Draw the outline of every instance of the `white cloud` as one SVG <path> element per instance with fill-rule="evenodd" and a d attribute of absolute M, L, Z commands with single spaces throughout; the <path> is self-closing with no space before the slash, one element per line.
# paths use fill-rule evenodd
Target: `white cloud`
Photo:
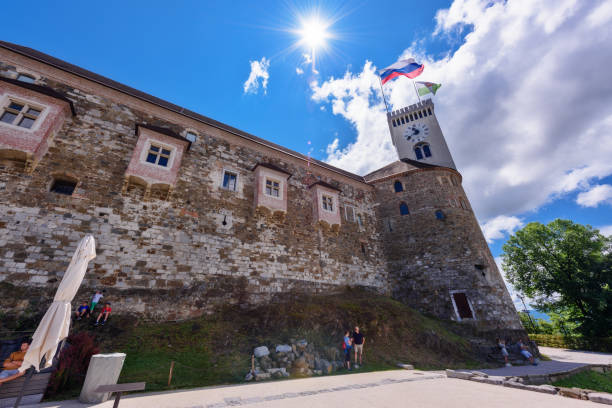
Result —
<path fill-rule="evenodd" d="M 304 72 L 304 70 L 302 68 L 298 67 L 296 67 L 296 72 L 298 75 L 302 75 Z"/>
<path fill-rule="evenodd" d="M 604 184 L 602 185 L 598 185 L 592 188 L 588 191 L 578 194 L 576 201 L 578 204 L 584 207 L 596 207 L 600 204 L 605 203 L 612 205 L 612 185 Z"/>
<path fill-rule="evenodd" d="M 500 215 L 486 222 L 482 227 L 484 235 L 488 243 L 491 243 L 493 240 L 503 238 L 506 233 L 511 234 L 517 229 L 523 226 L 523 222 L 518 218 L 514 216 L 510 216 Z"/>
<path fill-rule="evenodd" d="M 259 61 L 250 61 L 251 70 L 248 78 L 243 85 L 244 89 L 244 93 L 257 93 L 260 86 L 266 94 L 269 76 L 268 69 L 269 69 L 270 61 L 264 57 Z"/>
<path fill-rule="evenodd" d="M 487 0 L 456 0 L 449 9 L 437 12 L 437 36 L 451 36 L 458 31 L 469 31 L 457 51 L 439 59 L 427 55 L 414 45 L 403 52 L 397 59 L 413 56 L 427 65 L 421 78 L 444 84 L 435 98 L 437 116 L 459 170 L 464 175 L 464 187 L 480 220 L 485 222 L 501 215 L 516 215 L 532 210 L 566 193 L 586 188 L 592 180 L 612 175 L 612 138 L 603 136 L 612 134 L 612 83 L 609 79 L 609 64 L 612 59 L 612 14 L 608 1 L 548 0 L 527 3 L 519 0 L 493 3 Z M 343 77 L 312 83 L 312 99 L 323 104 L 329 103 L 334 114 L 344 116 L 356 129 L 356 138 L 346 145 L 329 144 L 327 162 L 362 175 L 397 159 L 391 144 L 375 68 L 370 61 L 366 61 L 361 72 L 346 72 Z M 388 100 L 397 108 L 415 102 L 414 91 L 406 78 L 400 78 L 384 86 Z M 380 61 L 385 66 L 391 61 Z"/>
<path fill-rule="evenodd" d="M 612 225 L 608 225 L 606 226 L 602 226 L 598 227 L 599 230 L 602 235 L 612 237 Z"/>

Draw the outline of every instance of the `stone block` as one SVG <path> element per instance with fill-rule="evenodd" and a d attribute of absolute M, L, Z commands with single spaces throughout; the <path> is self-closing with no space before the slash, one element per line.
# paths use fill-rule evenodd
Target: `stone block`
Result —
<path fill-rule="evenodd" d="M 550 394 L 554 395 L 558 393 L 558 392 L 557 388 L 551 385 L 545 384 L 543 385 L 527 385 L 525 386 L 527 390 L 544 393 Z"/>
<path fill-rule="evenodd" d="M 409 370 L 413 370 L 414 368 L 414 366 L 410 364 L 398 363 L 397 366 L 403 369 Z"/>
<path fill-rule="evenodd" d="M 83 403 L 101 403 L 106 401 L 110 398 L 110 393 L 99 393 L 94 391 L 101 385 L 112 385 L 116 384 L 122 369 L 125 360 L 126 354 L 122 353 L 112 353 L 108 354 L 96 354 L 91 357 L 86 376 L 81 393 L 78 400 Z"/>
<path fill-rule="evenodd" d="M 479 377 L 483 379 L 483 381 L 482 382 L 487 384 L 498 385 L 502 385 L 504 382 L 504 377 L 498 376 L 490 376 L 486 378 L 484 377 Z"/>
<path fill-rule="evenodd" d="M 503 386 L 511 388 L 522 389 L 526 389 L 527 385 L 518 382 L 512 381 L 504 381 Z"/>
<path fill-rule="evenodd" d="M 594 402 L 602 403 L 603 404 L 612 405 L 612 394 L 608 393 L 589 393 L 588 395 L 588 399 Z"/>
<path fill-rule="evenodd" d="M 257 373 L 255 376 L 255 381 L 257 381 L 266 380 L 271 378 L 271 374 L 269 373 Z"/>
<path fill-rule="evenodd" d="M 448 369 L 446 369 L 446 376 L 449 378 L 455 378 L 459 379 L 468 380 L 473 377 L 476 376 L 470 372 L 457 371 Z"/>
<path fill-rule="evenodd" d="M 256 347 L 254 350 L 254 354 L 256 358 L 261 358 L 259 357 L 267 356 L 270 354 L 269 349 L 265 346 L 259 346 L 261 347 Z"/>

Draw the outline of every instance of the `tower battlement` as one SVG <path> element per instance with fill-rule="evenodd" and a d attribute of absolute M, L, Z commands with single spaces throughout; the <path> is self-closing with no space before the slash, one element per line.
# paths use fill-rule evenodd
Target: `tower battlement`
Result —
<path fill-rule="evenodd" d="M 395 119 L 400 116 L 407 114 L 426 108 L 431 108 L 433 112 L 434 104 L 431 99 L 426 99 L 414 104 L 387 113 L 387 117 L 391 119 Z"/>

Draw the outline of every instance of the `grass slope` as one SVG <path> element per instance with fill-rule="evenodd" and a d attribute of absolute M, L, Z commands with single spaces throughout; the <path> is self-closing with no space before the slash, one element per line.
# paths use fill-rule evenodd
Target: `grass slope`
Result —
<path fill-rule="evenodd" d="M 593 371 L 586 371 L 574 375 L 565 379 L 553 383 L 552 385 L 569 388 L 574 387 L 591 390 L 612 393 L 612 372 L 604 373 L 606 374 Z"/>
<path fill-rule="evenodd" d="M 397 362 L 408 362 L 425 369 L 482 366 L 482 362 L 475 361 L 469 343 L 454 331 L 455 325 L 426 317 L 399 302 L 361 290 L 348 290 L 341 295 L 327 296 L 292 296 L 279 303 L 268 304 L 252 310 L 242 310 L 238 308 L 227 308 L 215 314 L 183 322 L 145 323 L 123 316 L 114 316 L 105 327 L 95 328 L 103 352 L 121 351 L 128 354 L 119 382 L 146 381 L 148 391 L 205 386 L 241 382 L 250 368 L 253 347 L 264 345 L 270 347 L 304 337 L 319 350 L 331 347 L 339 351 L 344 331 L 359 324 L 366 337 L 364 370 L 392 369 Z M 170 362 L 176 361 L 171 387 L 167 385 Z"/>

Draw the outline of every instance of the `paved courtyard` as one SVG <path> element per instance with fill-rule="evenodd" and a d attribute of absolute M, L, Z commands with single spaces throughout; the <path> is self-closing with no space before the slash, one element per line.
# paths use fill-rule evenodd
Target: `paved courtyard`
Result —
<path fill-rule="evenodd" d="M 120 406 L 125 408 L 148 407 L 162 408 L 200 407 L 198 408 L 239 406 L 260 407 L 343 407 L 356 405 L 374 407 L 473 407 L 487 407 L 530 406 L 559 408 L 572 407 L 601 407 L 601 405 L 588 401 L 583 401 L 552 395 L 520 390 L 474 382 L 447 378 L 441 372 L 427 372 L 396 370 L 390 371 L 321 377 L 231 386 L 211 387 L 181 391 L 132 395 L 122 398 Z M 112 407 L 112 400 L 102 404 L 88 405 L 80 404 L 76 400 L 43 404 L 48 408 L 72 408 L 89 406 L 108 408 Z M 603 355 L 597 359 L 609 358 L 611 356 Z M 580 360 L 580 355 L 572 355 Z"/>

